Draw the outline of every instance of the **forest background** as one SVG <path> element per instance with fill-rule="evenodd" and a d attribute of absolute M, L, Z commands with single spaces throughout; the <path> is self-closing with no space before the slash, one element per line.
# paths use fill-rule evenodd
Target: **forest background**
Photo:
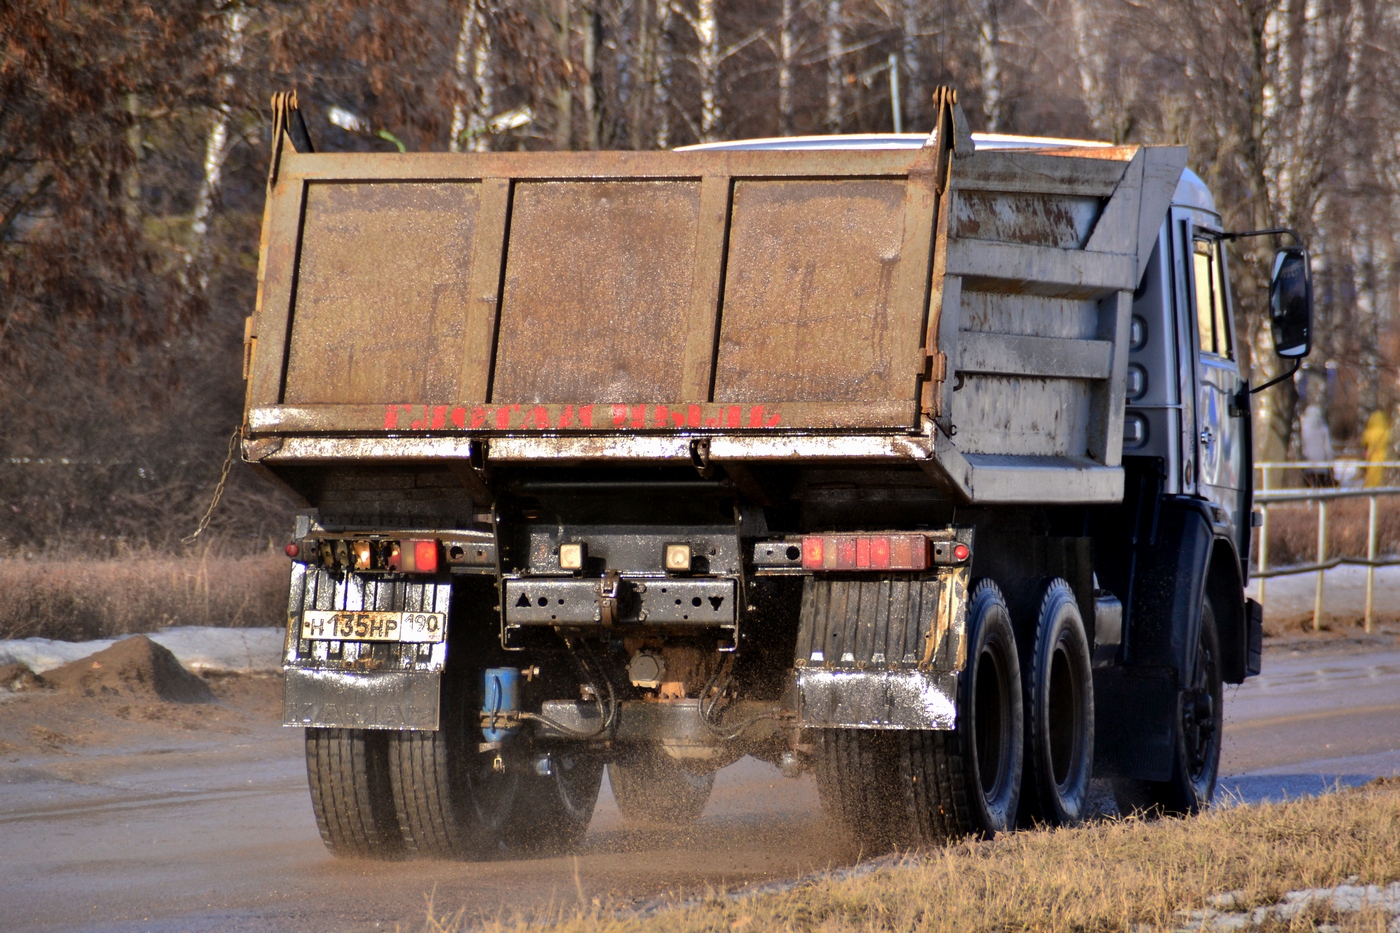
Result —
<path fill-rule="evenodd" d="M 1400 5 L 1388 0 L 351 0 L 216 2 L 212 0 L 9 0 L 0 11 L 0 557 L 178 553 L 206 509 L 240 413 L 242 326 L 253 305 L 273 90 L 294 89 L 321 150 L 649 149 L 727 138 L 892 129 L 889 62 L 897 64 L 904 129 L 926 131 L 933 87 L 956 86 L 974 130 L 1189 145 L 1191 164 L 1214 190 L 1228 228 L 1296 227 L 1312 247 L 1318 306 L 1313 373 L 1264 393 L 1255 431 L 1262 457 L 1296 456 L 1301 388 L 1323 403 L 1338 448 L 1354 447 L 1371 411 L 1396 412 L 1400 353 Z M 236 463 L 207 535 L 232 554 L 264 550 L 288 530 L 290 508 Z M 1233 246 L 1242 360 L 1256 384 L 1276 371 L 1262 311 L 1271 244 L 1253 239 Z"/>

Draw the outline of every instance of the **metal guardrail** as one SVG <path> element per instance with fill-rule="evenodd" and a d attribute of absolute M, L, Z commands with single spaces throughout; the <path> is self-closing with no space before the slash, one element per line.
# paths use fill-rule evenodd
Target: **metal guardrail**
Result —
<path fill-rule="evenodd" d="M 1379 498 L 1400 496 L 1400 486 L 1383 486 L 1346 488 L 1326 487 L 1269 489 L 1269 480 L 1274 471 L 1302 470 L 1311 471 L 1329 471 L 1330 476 L 1362 476 L 1367 468 L 1400 469 L 1400 461 L 1381 461 L 1340 460 L 1319 462 L 1262 462 L 1254 465 L 1262 474 L 1253 500 L 1262 511 L 1256 571 L 1252 574 L 1259 580 L 1258 594 L 1261 606 L 1266 604 L 1266 583 L 1269 578 L 1316 572 L 1313 620 L 1314 631 L 1320 629 L 1324 595 L 1325 571 L 1344 564 L 1358 565 L 1367 567 L 1364 618 L 1364 630 L 1371 633 L 1373 624 L 1375 567 L 1400 565 L 1400 556 L 1385 558 L 1377 557 L 1377 503 Z M 1268 568 L 1268 541 L 1269 507 L 1276 504 L 1316 503 L 1318 515 L 1316 559 L 1313 563 L 1277 568 Z M 1369 508 L 1366 558 L 1327 556 L 1328 502 L 1349 498 L 1368 498 Z"/>

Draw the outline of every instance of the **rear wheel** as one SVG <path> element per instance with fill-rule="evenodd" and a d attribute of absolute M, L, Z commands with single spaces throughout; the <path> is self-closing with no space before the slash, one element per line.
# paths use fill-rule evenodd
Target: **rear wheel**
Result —
<path fill-rule="evenodd" d="M 547 773 L 528 775 L 523 778 L 510 832 L 519 849 L 538 855 L 561 854 L 575 849 L 582 841 L 593 815 L 600 789 L 604 765 L 600 759 L 585 753 L 564 749 L 550 754 L 547 759 Z"/>
<path fill-rule="evenodd" d="M 1173 815 L 1192 815 L 1209 806 L 1217 780 L 1223 726 L 1223 690 L 1218 633 L 1212 604 L 1208 596 L 1202 608 L 1194 670 L 1190 687 L 1179 693 L 1174 757 L 1171 777 L 1162 783 L 1128 779 L 1115 780 L 1114 791 L 1120 812 L 1163 813 Z"/>
<path fill-rule="evenodd" d="M 641 746 L 608 763 L 609 780 L 619 809 L 625 818 L 632 822 L 671 825 L 686 825 L 698 819 L 708 801 L 714 782 L 714 772 L 700 774 L 688 771 L 661 749 L 651 746 Z"/>
<path fill-rule="evenodd" d="M 506 831 L 521 791 L 523 775 L 497 766 L 495 752 L 480 753 L 472 740 L 479 732 L 464 720 L 462 698 L 444 682 L 441 710 L 441 727 L 435 731 L 401 731 L 391 736 L 390 757 L 394 804 L 408 850 L 419 855 L 480 860 L 507 854 Z"/>
<path fill-rule="evenodd" d="M 913 730 L 909 731 L 823 730 L 818 743 L 818 787 L 826 810 L 864 843 L 873 847 L 927 844 L 966 834 L 988 836 L 1013 827 L 1021 784 L 1023 737 L 1021 688 L 1016 643 L 1005 601 L 995 584 L 985 579 L 974 587 L 968 608 L 968 661 L 958 685 L 958 719 L 955 731 Z"/>
<path fill-rule="evenodd" d="M 1026 726 L 1026 758 L 1021 813 L 1029 821 L 1059 826 L 1077 824 L 1087 815 L 1093 754 L 1094 718 L 1091 664 L 1087 638 L 1074 593 L 1067 582 L 1056 577 L 1044 589 L 1033 635 L 1022 656 Z"/>
<path fill-rule="evenodd" d="M 358 729 L 307 728 L 305 732 L 305 753 L 313 810 L 319 831 L 327 848 L 337 856 L 393 857 L 402 854 L 402 840 L 395 814 L 389 770 L 388 732 Z"/>

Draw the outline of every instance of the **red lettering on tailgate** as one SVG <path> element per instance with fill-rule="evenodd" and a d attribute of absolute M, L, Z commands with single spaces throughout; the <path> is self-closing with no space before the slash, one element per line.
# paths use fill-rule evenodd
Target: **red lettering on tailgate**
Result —
<path fill-rule="evenodd" d="M 639 405 L 633 406 L 631 416 L 631 428 L 645 428 L 646 412 L 647 405 Z"/>
<path fill-rule="evenodd" d="M 669 426 L 669 412 L 667 406 L 659 404 L 655 406 L 653 415 L 655 427 L 665 428 Z"/>
<path fill-rule="evenodd" d="M 687 409 L 686 423 L 690 427 L 700 427 L 702 424 L 703 414 L 701 406 L 697 404 L 690 404 Z"/>
<path fill-rule="evenodd" d="M 397 425 L 397 406 L 392 404 L 386 405 L 384 427 L 385 430 L 394 430 Z"/>
<path fill-rule="evenodd" d="M 593 425 L 592 419 L 593 405 L 586 405 L 580 407 L 578 411 L 580 423 L 584 428 L 591 428 Z"/>
<path fill-rule="evenodd" d="M 612 404 L 612 419 L 614 427 L 619 427 L 623 425 L 627 418 L 628 410 L 626 405 L 618 404 Z"/>
<path fill-rule="evenodd" d="M 452 408 L 451 417 L 451 421 L 454 426 L 459 429 L 464 429 L 466 425 L 466 408 L 459 406 Z"/>
<path fill-rule="evenodd" d="M 566 405 L 560 417 L 558 428 L 572 427 L 574 419 L 573 405 Z"/>
<path fill-rule="evenodd" d="M 446 427 L 447 406 L 443 405 L 433 406 L 432 413 L 432 430 L 441 430 Z"/>

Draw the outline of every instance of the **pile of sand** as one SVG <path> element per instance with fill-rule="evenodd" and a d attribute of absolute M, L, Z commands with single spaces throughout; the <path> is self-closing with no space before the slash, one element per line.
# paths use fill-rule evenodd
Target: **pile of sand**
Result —
<path fill-rule="evenodd" d="M 0 664 L 0 689 L 8 690 L 14 692 L 37 689 L 43 687 L 43 681 L 28 665 L 21 662 Z"/>
<path fill-rule="evenodd" d="M 154 699 L 175 702 L 195 703 L 212 702 L 215 697 L 202 679 L 186 670 L 169 650 L 143 635 L 137 635 L 117 642 L 107 649 L 46 672 L 42 678 L 45 685 L 91 697 Z"/>

